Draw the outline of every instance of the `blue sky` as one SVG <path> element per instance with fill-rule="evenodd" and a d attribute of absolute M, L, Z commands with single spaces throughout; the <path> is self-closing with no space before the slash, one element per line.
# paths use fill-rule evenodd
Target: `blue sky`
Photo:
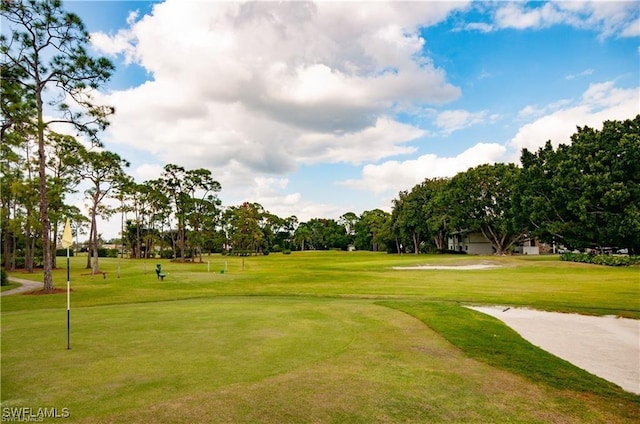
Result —
<path fill-rule="evenodd" d="M 105 146 L 131 162 L 130 173 L 139 181 L 157 178 L 165 163 L 175 163 L 189 168 L 209 168 L 222 185 L 220 197 L 226 206 L 254 200 L 281 217 L 295 215 L 302 221 L 315 217 L 337 218 L 344 213 L 391 207 L 391 199 L 428 177 L 448 176 L 483 163 L 518 161 L 521 148 L 535 149 L 550 139 L 556 144 L 567 143 L 577 124 L 599 128 L 605 119 L 628 119 L 640 113 L 640 7 L 637 2 L 379 2 L 259 3 L 169 0 L 164 2 L 127 2 L 67 1 L 65 7 L 81 16 L 92 36 L 93 54 L 109 56 L 118 70 L 96 99 L 117 108 L 110 127 L 102 136 Z M 103 229 L 104 236 L 116 236 L 117 230 Z"/>

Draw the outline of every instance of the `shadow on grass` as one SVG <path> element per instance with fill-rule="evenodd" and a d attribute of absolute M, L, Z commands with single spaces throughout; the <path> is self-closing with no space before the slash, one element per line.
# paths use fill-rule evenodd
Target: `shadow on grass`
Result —
<path fill-rule="evenodd" d="M 468 356 L 493 366 L 522 376 L 532 381 L 542 383 L 561 390 L 592 393 L 602 396 L 624 399 L 640 406 L 640 396 L 625 391 L 616 385 L 577 367 L 567 361 L 557 357 L 533 345 L 523 338 L 519 334 L 496 318 L 463 307 L 458 304 L 438 302 L 380 301 L 376 304 L 401 311 L 417 318 L 460 349 Z"/>

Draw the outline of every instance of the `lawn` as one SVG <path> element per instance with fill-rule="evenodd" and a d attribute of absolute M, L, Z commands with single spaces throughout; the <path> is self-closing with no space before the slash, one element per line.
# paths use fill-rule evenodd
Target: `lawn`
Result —
<path fill-rule="evenodd" d="M 524 305 L 550 310 L 640 317 L 638 269 L 563 263 L 552 257 L 483 257 L 390 255 L 361 252 L 298 252 L 240 259 L 215 255 L 204 258 L 204 263 L 180 264 L 168 261 L 101 259 L 101 269 L 106 275 L 90 276 L 84 268 L 85 258 L 71 258 L 72 313 L 71 351 L 66 349 L 66 294 L 3 296 L 2 301 L 2 417 L 18 408 L 68 408 L 71 417 L 51 422 L 279 422 L 635 422 L 640 412 L 640 396 L 632 395 L 528 344 L 499 321 L 459 306 L 466 303 Z M 394 266 L 477 263 L 482 261 L 502 265 L 499 269 L 472 271 L 421 271 L 393 270 Z M 57 287 L 66 287 L 66 269 L 57 269 L 54 280 Z M 152 269 L 160 262 L 167 277 L 160 282 Z M 40 275 L 13 274 L 22 278 L 40 279 Z M 500 333 L 499 344 L 485 342 Z"/>

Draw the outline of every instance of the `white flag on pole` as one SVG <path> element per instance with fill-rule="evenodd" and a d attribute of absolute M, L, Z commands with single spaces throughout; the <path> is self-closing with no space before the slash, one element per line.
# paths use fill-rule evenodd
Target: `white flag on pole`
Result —
<path fill-rule="evenodd" d="M 64 248 L 68 248 L 72 246 L 73 244 L 73 239 L 69 218 L 67 218 L 61 241 L 61 246 Z"/>

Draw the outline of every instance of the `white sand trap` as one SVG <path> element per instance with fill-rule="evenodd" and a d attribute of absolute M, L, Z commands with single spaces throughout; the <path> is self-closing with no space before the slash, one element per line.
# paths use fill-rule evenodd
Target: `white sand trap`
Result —
<path fill-rule="evenodd" d="M 518 308 L 510 308 L 504 311 L 507 307 L 490 306 L 492 307 L 469 307 L 475 310 L 492 316 L 499 319 L 512 328 L 531 343 L 592 373 L 616 384 L 629 392 L 640 394 L 640 320 L 617 318 L 611 316 L 599 317 L 541 311 Z"/>
<path fill-rule="evenodd" d="M 440 265 L 424 265 L 404 267 L 393 267 L 393 269 L 398 270 L 479 270 L 499 268 L 501 267 L 500 265 L 488 264 L 473 264 L 471 265 L 448 266 Z"/>

